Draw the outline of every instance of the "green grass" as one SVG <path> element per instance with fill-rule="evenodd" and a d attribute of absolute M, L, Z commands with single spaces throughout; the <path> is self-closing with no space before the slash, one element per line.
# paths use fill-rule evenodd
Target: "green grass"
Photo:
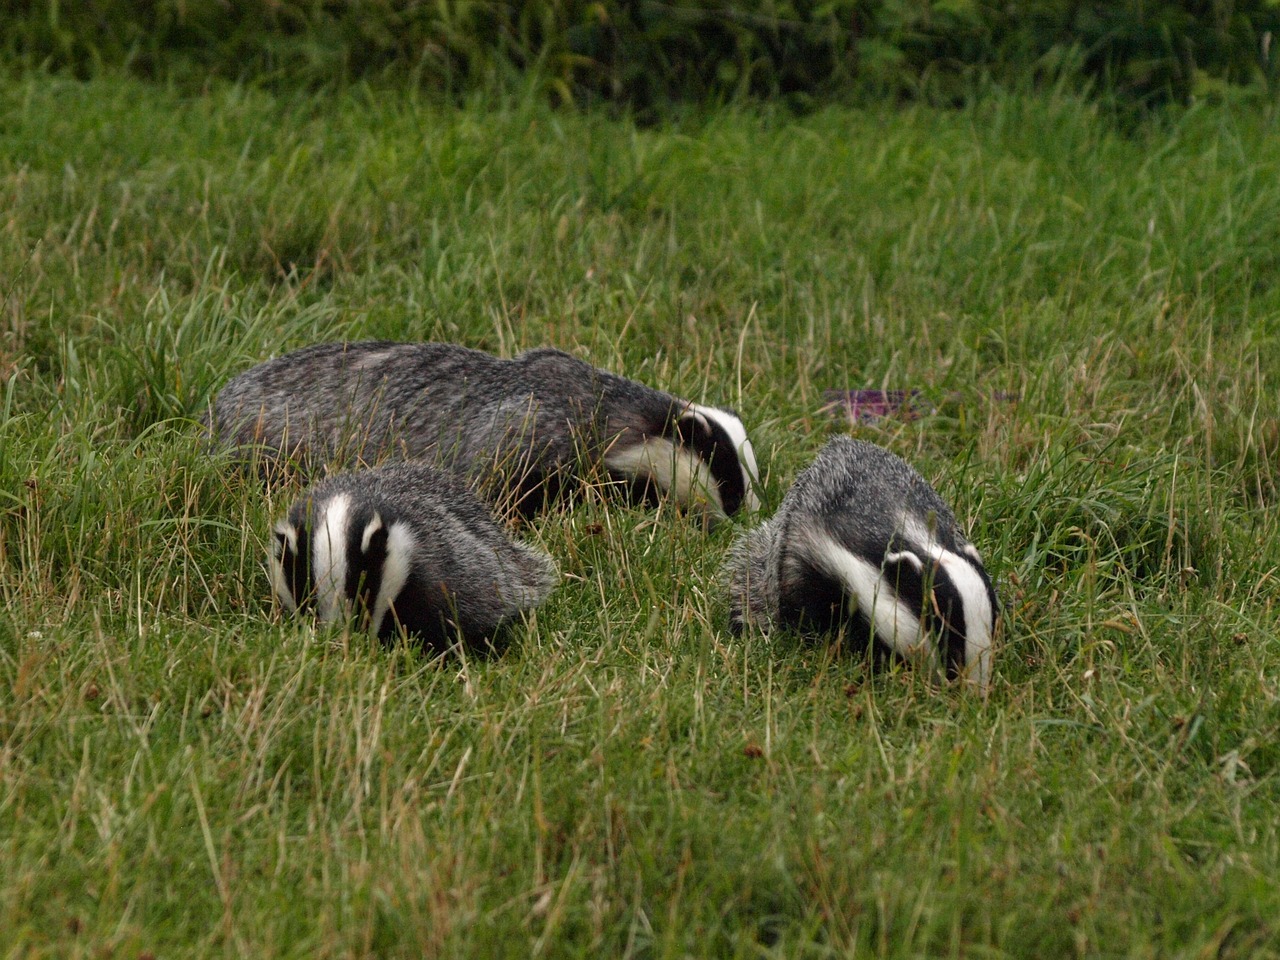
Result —
<path fill-rule="evenodd" d="M 445 110 L 390 88 L 298 99 L 216 85 L 200 100 L 128 81 L 70 82 L 10 78 L 0 90 L 0 952 L 3 957 L 377 957 L 1280 956 L 1280 550 L 1275 507 L 1280 479 L 1280 144 L 1273 116 L 1202 107 L 1122 132 L 1095 108 L 1069 99 L 994 97 L 963 111 L 719 112 L 653 128 L 511 100 Z M 731 637 L 714 575 L 740 524 L 703 534 L 695 519 L 601 502 L 551 516 L 521 532 L 557 557 L 565 582 L 499 658 L 433 659 L 282 617 L 270 602 L 263 562 L 267 524 L 295 491 L 265 492 L 202 446 L 194 419 L 223 380 L 269 354 L 336 337 L 445 338 L 506 353 L 547 342 L 688 397 L 737 406 L 753 433 L 770 511 L 829 434 L 851 428 L 822 410 L 824 389 L 918 386 L 937 413 L 853 428 L 913 461 L 955 506 L 999 581 L 1008 614 L 986 701 L 788 635 Z"/>

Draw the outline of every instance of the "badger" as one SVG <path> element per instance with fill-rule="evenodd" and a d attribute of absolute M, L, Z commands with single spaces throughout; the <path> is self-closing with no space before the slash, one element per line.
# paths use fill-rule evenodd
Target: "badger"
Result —
<path fill-rule="evenodd" d="M 719 577 L 728 594 L 731 628 L 738 633 L 750 622 L 765 630 L 784 625 L 811 634 L 835 633 L 842 629 L 855 645 L 944 668 L 948 677 L 961 677 L 984 693 L 989 688 L 997 598 L 978 551 L 963 534 L 951 510 L 916 470 L 884 448 L 845 437 L 833 438 L 793 483 L 773 518 L 743 535 L 733 546 Z"/>
<path fill-rule="evenodd" d="M 259 450 L 272 462 L 282 457 L 309 470 L 321 464 L 375 463 L 389 459 L 428 460 L 461 475 L 498 508 L 512 507 L 527 517 L 566 493 L 595 469 L 625 486 L 634 498 L 651 501 L 664 494 L 714 520 L 758 507 L 756 458 L 741 421 L 732 411 L 693 403 L 603 370 L 554 348 L 532 349 L 509 360 L 454 344 L 374 341 L 323 343 L 269 360 L 235 377 L 216 395 L 207 422 L 213 433 L 238 448 Z"/>
<path fill-rule="evenodd" d="M 315 485 L 273 526 L 268 562 L 272 588 L 287 611 L 314 610 L 322 621 L 335 622 L 356 615 L 378 638 L 391 639 L 401 630 L 440 650 L 458 638 L 468 642 L 490 639 L 504 622 L 542 603 L 559 580 L 555 565 L 545 553 L 510 539 L 482 502 L 455 478 L 425 463 L 399 463 L 333 475 Z"/>

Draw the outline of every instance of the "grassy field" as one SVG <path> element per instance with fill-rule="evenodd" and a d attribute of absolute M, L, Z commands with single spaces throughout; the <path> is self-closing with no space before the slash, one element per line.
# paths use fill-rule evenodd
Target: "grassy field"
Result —
<path fill-rule="evenodd" d="M 652 129 L 513 100 L 446 110 L 393 90 L 292 98 L 221 86 L 196 99 L 136 83 L 7 79 L 0 95 L 0 957 L 1280 957 L 1280 394 L 1280 139 L 1275 118 L 1205 106 L 1125 129 L 1072 99 L 997 97 L 962 111 L 717 112 Z M 499 657 L 428 657 L 283 617 L 270 602 L 264 567 L 266 526 L 296 491 L 265 492 L 202 447 L 193 419 L 227 377 L 267 356 L 323 338 L 450 339 L 508 354 L 544 342 L 691 398 L 738 407 L 754 436 L 770 511 L 829 434 L 851 430 L 912 460 L 954 506 L 987 559 L 1007 606 L 992 695 L 985 700 L 788 635 L 731 637 L 714 575 L 740 523 L 705 534 L 692 518 L 595 501 L 522 530 L 558 558 L 564 583 Z M 933 413 L 854 426 L 822 410 L 826 389 L 920 388 Z"/>

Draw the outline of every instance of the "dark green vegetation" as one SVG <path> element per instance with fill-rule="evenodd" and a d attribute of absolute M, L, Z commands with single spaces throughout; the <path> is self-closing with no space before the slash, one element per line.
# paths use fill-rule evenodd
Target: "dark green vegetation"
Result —
<path fill-rule="evenodd" d="M 1280 669 L 1277 490 L 1280 473 L 1280 138 L 1270 117 L 1199 107 L 1120 133 L 1094 108 L 1066 98 L 991 98 L 963 110 L 732 112 L 656 129 L 514 101 L 447 110 L 363 87 L 313 100 L 216 85 L 198 100 L 121 80 L 80 84 L 39 78 L 0 89 L 0 944 L 6 957 L 1280 956 Z M 565 582 L 501 658 L 431 659 L 278 617 L 262 571 L 268 520 L 296 491 L 267 497 L 203 449 L 191 420 L 227 376 L 269 355 L 323 337 L 447 338 L 507 353 L 547 342 L 689 397 L 736 405 L 753 431 L 771 505 L 840 422 L 819 409 L 830 387 L 921 387 L 938 412 L 856 429 L 913 461 L 955 506 L 1002 586 L 1009 613 L 986 702 L 902 671 L 872 676 L 857 657 L 789 636 L 730 638 L 712 577 L 736 530 L 600 501 L 525 529 L 559 559 Z"/>
<path fill-rule="evenodd" d="M 1066 82 L 1138 106 L 1208 96 L 1274 97 L 1278 75 L 1273 39 L 1280 39 L 1280 6 L 1273 0 L 1015 0 L 998 3 L 979 0 L 681 0 L 564 0 L 425 2 L 414 0 L 275 0 L 269 3 L 190 2 L 186 0 L 8 0 L 0 51 L 8 61 L 71 70 L 86 77 L 105 67 L 124 67 L 146 77 L 282 79 L 327 87 L 356 78 L 391 75 L 431 88 L 456 91 L 503 86 L 513 74 L 528 73 L 555 100 L 620 100 L 647 114 L 671 101 L 785 93 L 793 105 L 808 105 L 815 96 L 890 95 L 948 103 L 964 99 L 989 82 Z"/>

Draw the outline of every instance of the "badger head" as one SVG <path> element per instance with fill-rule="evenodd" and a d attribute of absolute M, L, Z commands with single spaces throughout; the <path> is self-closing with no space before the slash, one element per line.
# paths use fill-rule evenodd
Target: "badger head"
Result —
<path fill-rule="evenodd" d="M 681 406 L 659 433 L 645 436 L 637 442 L 626 442 L 625 438 L 614 444 L 605 455 L 605 463 L 609 470 L 630 480 L 652 485 L 684 507 L 702 510 L 711 522 L 743 511 L 753 512 L 760 508 L 756 488 L 759 482 L 754 452 L 741 420 L 731 411 L 689 403 Z"/>
<path fill-rule="evenodd" d="M 825 531 L 811 534 L 788 578 L 783 617 L 803 621 L 825 631 L 845 623 L 865 629 L 861 635 L 875 640 L 904 659 L 942 668 L 950 679 L 960 678 L 984 694 L 989 689 L 997 604 L 996 596 L 977 550 L 968 542 L 948 550 L 926 526 L 910 515 L 902 517 L 887 550 L 876 550 L 860 544 L 845 543 Z"/>
<path fill-rule="evenodd" d="M 899 603 L 918 613 L 919 628 L 913 646 L 911 630 L 899 636 L 892 645 L 906 656 L 921 650 L 934 663 L 940 661 L 949 679 L 961 678 L 985 694 L 990 685 L 992 649 L 998 601 L 975 547 L 967 543 L 960 551 L 906 549 L 885 554 L 881 575 L 884 583 L 892 586 Z"/>
<path fill-rule="evenodd" d="M 939 539 L 932 516 L 927 523 L 909 512 L 898 518 L 897 531 L 881 563 L 881 580 L 891 587 L 897 600 L 917 612 L 921 626 L 915 642 L 921 644 L 932 637 L 935 644 L 928 646 L 930 659 L 940 660 L 948 678 L 962 678 L 985 694 L 990 685 L 992 649 L 998 608 L 996 595 L 977 548 L 961 538 L 948 546 Z"/>
<path fill-rule="evenodd" d="M 386 521 L 380 511 L 368 505 L 354 505 L 350 493 L 340 493 L 320 503 L 299 502 L 286 518 L 275 524 L 268 562 L 271 584 L 285 609 L 291 611 L 315 608 L 321 621 L 332 622 L 358 615 L 375 635 L 384 636 L 395 631 L 395 618 L 388 616 L 408 581 L 413 557 L 413 539 L 406 524 Z"/>

